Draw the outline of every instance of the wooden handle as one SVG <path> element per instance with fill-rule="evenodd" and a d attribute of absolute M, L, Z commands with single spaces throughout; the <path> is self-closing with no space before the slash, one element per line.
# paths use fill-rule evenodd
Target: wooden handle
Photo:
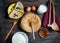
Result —
<path fill-rule="evenodd" d="M 7 34 L 4 40 L 6 41 L 8 38 L 13 29 L 13 27 L 16 25 L 13 25 L 9 32 Z"/>
<path fill-rule="evenodd" d="M 15 19 L 17 20 L 14 20 L 12 28 L 10 29 L 6 36 L 4 40 L 7 40 L 9 36 L 13 29 L 13 28 L 17 23 L 19 19 Z"/>
<path fill-rule="evenodd" d="M 51 15 L 51 4 L 52 0 L 50 0 L 50 7 L 49 18 L 49 24 L 47 25 L 50 25 Z"/>
<path fill-rule="evenodd" d="M 55 22 L 55 12 L 54 1 L 52 1 L 53 11 L 53 22 Z"/>

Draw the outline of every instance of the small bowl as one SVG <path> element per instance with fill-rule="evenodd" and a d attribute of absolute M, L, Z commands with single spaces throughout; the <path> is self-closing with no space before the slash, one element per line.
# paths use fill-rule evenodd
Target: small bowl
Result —
<path fill-rule="evenodd" d="M 17 32 L 13 35 L 12 39 L 12 43 L 28 43 L 28 38 L 27 34 L 26 34 L 23 32 Z"/>
<path fill-rule="evenodd" d="M 43 38 L 47 37 L 48 33 L 48 30 L 45 28 L 41 28 L 38 34 L 39 34 L 40 37 Z"/>

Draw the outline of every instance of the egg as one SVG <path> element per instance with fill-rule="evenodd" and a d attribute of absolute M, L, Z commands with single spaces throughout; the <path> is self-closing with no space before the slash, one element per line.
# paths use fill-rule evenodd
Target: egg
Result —
<path fill-rule="evenodd" d="M 36 10 L 36 6 L 32 5 L 34 6 L 31 7 L 33 12 L 34 11 Z"/>
<path fill-rule="evenodd" d="M 27 12 L 30 12 L 31 11 L 31 7 L 29 5 L 26 9 Z"/>

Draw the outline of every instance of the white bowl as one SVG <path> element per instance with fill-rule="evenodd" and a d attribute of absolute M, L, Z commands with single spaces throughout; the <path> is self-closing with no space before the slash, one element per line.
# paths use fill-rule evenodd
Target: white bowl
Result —
<path fill-rule="evenodd" d="M 28 43 L 28 36 L 23 32 L 17 32 L 13 35 L 12 39 L 12 43 Z"/>
<path fill-rule="evenodd" d="M 39 14 L 44 14 L 47 10 L 47 6 L 43 4 L 42 4 L 38 7 L 37 12 Z"/>

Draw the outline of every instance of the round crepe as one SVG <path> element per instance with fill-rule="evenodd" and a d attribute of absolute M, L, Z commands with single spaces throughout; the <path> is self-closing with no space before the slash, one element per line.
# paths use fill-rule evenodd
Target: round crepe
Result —
<path fill-rule="evenodd" d="M 38 31 L 41 26 L 41 20 L 39 16 L 35 14 L 30 12 L 31 13 L 28 13 L 24 16 L 23 17 L 21 20 L 21 24 L 20 25 L 24 31 L 25 30 L 27 32 L 32 32 L 32 28 L 31 23 L 32 23 L 34 31 L 34 32 Z"/>
<path fill-rule="evenodd" d="M 12 3 L 8 8 L 8 14 L 10 18 L 15 19 L 19 19 L 21 16 L 22 18 L 22 16 L 24 13 L 24 7 L 22 3 L 20 2 L 16 2 L 18 3 Z"/>

